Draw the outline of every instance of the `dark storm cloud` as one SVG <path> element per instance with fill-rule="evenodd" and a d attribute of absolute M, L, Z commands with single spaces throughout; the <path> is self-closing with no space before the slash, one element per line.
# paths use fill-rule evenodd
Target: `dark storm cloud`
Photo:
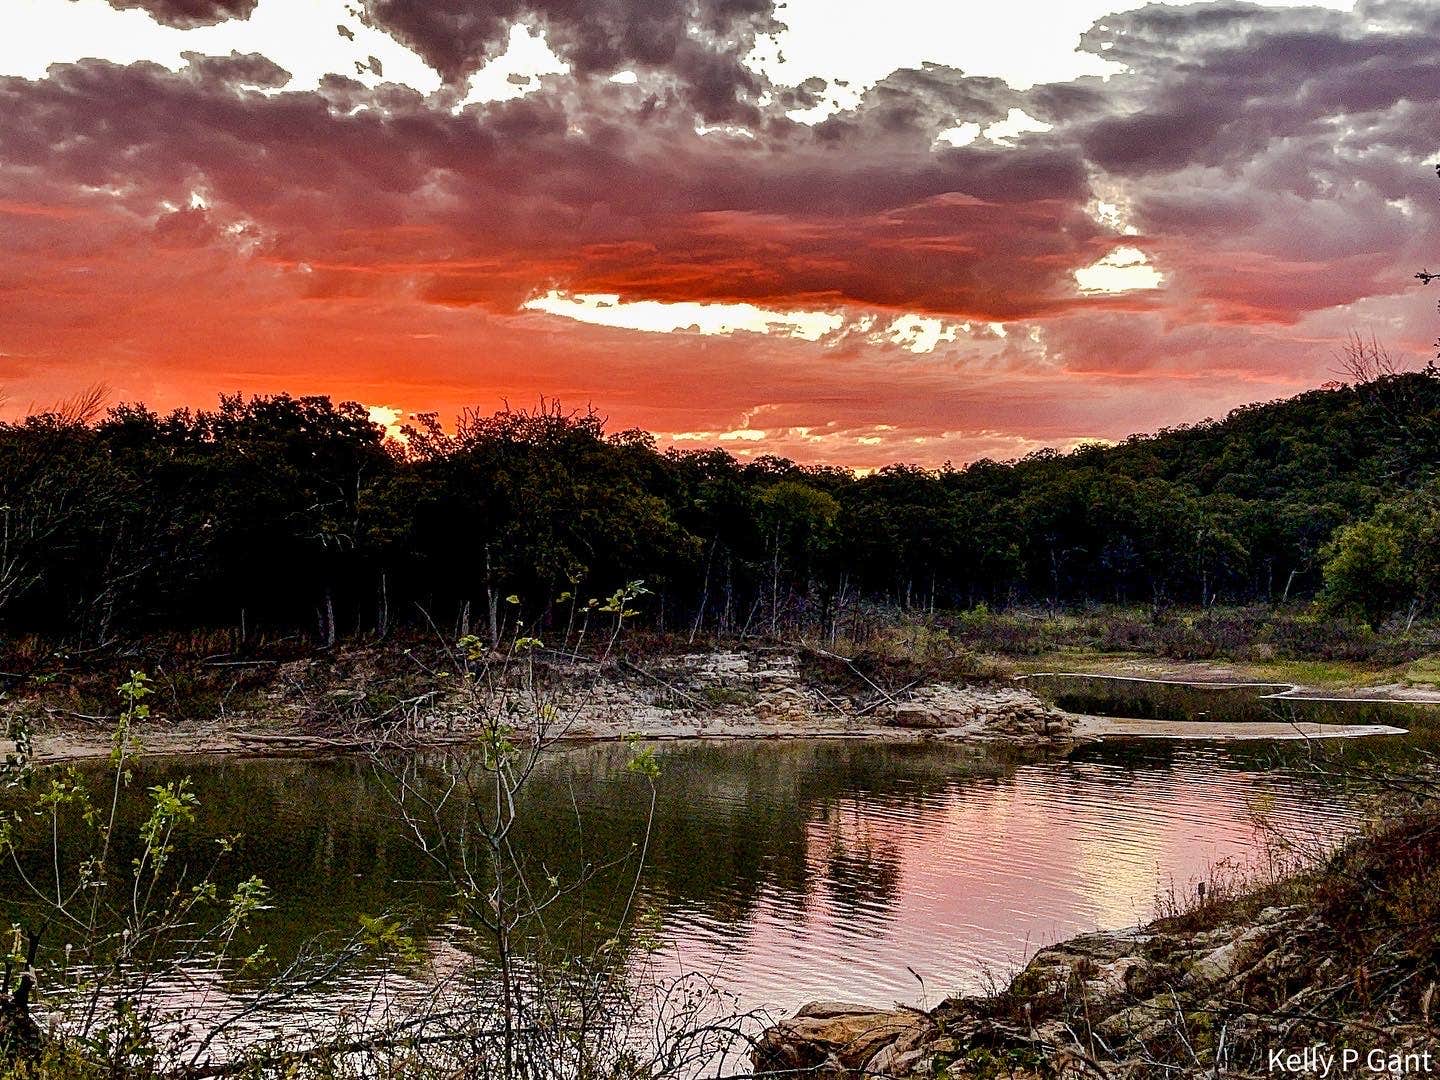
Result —
<path fill-rule="evenodd" d="M 1130 69 L 1109 104 L 1123 114 L 1096 119 L 1079 137 L 1087 157 L 1111 173 L 1134 176 L 1175 171 L 1188 165 L 1218 165 L 1255 158 L 1289 138 L 1343 140 L 1353 118 L 1393 108 L 1405 102 L 1440 100 L 1440 15 L 1432 3 L 1392 2 L 1359 5 L 1354 15 L 1311 8 L 1262 8 L 1252 4 L 1218 3 L 1175 8 L 1154 5 L 1101 20 L 1082 39 L 1082 47 Z"/>
<path fill-rule="evenodd" d="M 1440 145 L 1440 15 L 1423 3 L 1368 3 L 1352 14 L 1232 3 L 1149 8 L 1105 18 L 1083 37 L 1083 46 L 1126 67 L 1111 77 L 1021 90 L 933 63 L 895 72 L 865 93 L 858 105 L 810 128 L 784 115 L 825 99 L 822 80 L 774 89 L 739 60 L 775 17 L 760 0 L 369 0 L 366 13 L 454 80 L 502 49 L 516 18 L 540 25 L 576 76 L 544 79 L 516 101 L 454 108 L 454 92 L 427 97 L 407 87 L 328 75 L 314 91 L 281 91 L 286 73 L 261 55 L 188 56 L 184 70 L 88 61 L 52 67 L 46 78 L 0 80 L 0 171 L 60 204 L 112 191 L 115 204 L 169 244 L 222 242 L 226 221 L 243 226 L 252 256 L 302 281 L 308 297 L 404 292 L 438 304 L 508 310 L 550 288 L 659 300 L 748 301 L 780 306 L 874 306 L 985 320 L 1039 318 L 1073 308 L 1173 303 L 1175 318 L 1275 324 L 1397 287 L 1396 261 L 1432 237 L 1429 179 L 1419 160 Z M 1121 244 L 1141 245 L 1169 275 L 1167 293 L 1118 299 L 1079 296 L 1071 274 Z M 957 123 L 989 127 L 1018 107 L 1054 126 L 1001 145 L 984 138 L 956 148 L 935 137 Z M 1139 236 L 1097 222 L 1086 206 L 1119 190 Z M 212 211 L 155 222 L 200 189 Z M 634 87 L 590 77 L 629 67 L 645 73 Z M 699 135 L 702 122 L 745 129 Z"/>
<path fill-rule="evenodd" d="M 608 74 L 634 64 L 655 69 L 669 64 L 693 38 L 710 38 L 719 45 L 750 45 L 757 34 L 777 29 L 771 0 L 604 0 L 365 0 L 366 17 L 411 47 L 446 79 L 457 79 L 479 68 L 486 60 L 504 51 L 512 24 L 529 21 L 544 26 L 553 49 L 583 74 Z"/>
<path fill-rule="evenodd" d="M 788 110 L 807 110 L 817 107 L 825 98 L 825 92 L 830 86 L 826 80 L 817 76 L 811 76 L 793 87 L 777 88 L 777 101 L 782 108 Z"/>
<path fill-rule="evenodd" d="M 1010 108 L 1020 104 L 1021 96 L 1000 79 L 968 76 L 958 69 L 936 64 L 925 64 L 921 68 L 897 70 L 872 87 L 854 110 L 827 119 L 815 128 L 822 139 L 833 139 L 839 134 L 848 139 L 898 136 L 922 140 L 925 146 L 941 131 L 965 120 L 985 125 L 1005 118 Z"/>
<path fill-rule="evenodd" d="M 608 75 L 627 68 L 668 73 L 678 80 L 690 105 L 708 122 L 751 122 L 758 114 L 750 100 L 764 88 L 758 76 L 740 61 L 760 35 L 780 28 L 769 0 L 364 0 L 365 19 L 410 47 L 448 82 L 459 82 L 506 49 L 511 26 L 522 21 L 544 28 L 550 47 L 581 76 Z"/>
<path fill-rule="evenodd" d="M 234 19 L 248 19 L 258 4 L 258 0 L 106 0 L 115 9 L 142 9 L 158 22 L 170 26 L 186 29 L 216 24 Z"/>
<path fill-rule="evenodd" d="M 255 223 L 267 239 L 258 253 L 278 266 L 302 268 L 329 294 L 409 282 L 433 302 L 509 308 L 551 284 L 667 299 L 902 305 L 978 318 L 1017 317 L 1063 304 L 1067 265 L 1097 259 L 1106 248 L 1082 208 L 1089 194 L 1083 164 L 1057 147 L 931 149 L 935 130 L 972 115 L 986 122 L 1004 115 L 1010 95 L 996 83 L 938 70 L 901 73 L 873 93 L 837 136 L 771 116 L 757 139 L 697 135 L 693 113 L 673 105 L 642 126 L 630 118 L 641 88 L 597 83 L 454 112 L 393 84 L 371 91 L 337 76 L 312 92 L 261 93 L 250 86 L 276 86 L 282 74 L 258 57 L 193 58 L 179 75 L 156 65 L 88 61 L 53 67 L 47 79 L 0 81 L 0 144 L 11 167 L 42 170 L 54 185 L 111 189 L 136 215 L 163 203 L 183 205 L 194 188 L 234 217 Z"/>

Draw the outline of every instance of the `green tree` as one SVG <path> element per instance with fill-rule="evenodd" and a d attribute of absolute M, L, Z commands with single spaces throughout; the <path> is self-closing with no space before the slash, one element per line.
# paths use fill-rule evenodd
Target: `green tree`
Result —
<path fill-rule="evenodd" d="M 1333 539 L 1323 548 L 1324 568 L 1323 605 L 1333 612 L 1360 617 L 1373 626 L 1402 611 L 1407 615 L 1407 626 L 1440 595 L 1440 485 L 1434 484 L 1380 507 L 1373 515 L 1338 529 Z"/>
<path fill-rule="evenodd" d="M 780 582 L 783 573 L 802 596 L 808 596 L 817 566 L 834 541 L 834 527 L 840 512 L 840 505 L 832 495 L 800 481 L 787 479 L 778 482 L 763 490 L 757 498 L 757 515 L 770 546 L 771 560 L 770 596 L 771 636 L 777 634 L 780 611 Z"/>

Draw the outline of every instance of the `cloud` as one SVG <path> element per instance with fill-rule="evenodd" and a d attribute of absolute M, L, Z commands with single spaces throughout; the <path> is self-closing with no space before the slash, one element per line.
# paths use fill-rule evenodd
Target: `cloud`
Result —
<path fill-rule="evenodd" d="M 186 74 L 202 84 L 213 86 L 248 86 L 274 89 L 285 86 L 291 79 L 290 73 L 268 58 L 258 53 L 241 54 L 233 51 L 227 56 L 209 56 L 193 51 L 187 51 L 180 54 L 186 62 Z"/>
<path fill-rule="evenodd" d="M 1440 18 L 1429 4 L 1398 2 L 1359 5 L 1354 15 L 1308 8 L 1262 8 L 1252 4 L 1218 3 L 1175 8 L 1153 5 L 1105 19 L 1084 36 L 1081 47 L 1124 64 L 1129 70 L 1109 108 L 1118 114 L 1099 117 L 1080 136 L 1088 159 L 1115 175 L 1144 176 L 1190 166 L 1221 166 L 1272 151 L 1289 139 L 1353 139 L 1349 122 L 1409 102 L 1434 102 L 1440 95 L 1440 54 L 1433 45 Z"/>
<path fill-rule="evenodd" d="M 187 55 L 184 68 L 87 60 L 53 66 L 42 79 L 0 78 L 0 221 L 12 262 L 0 275 L 7 316 L 0 347 L 35 385 L 82 356 L 115 385 L 188 386 L 246 375 L 303 381 L 306 365 L 369 400 L 427 409 L 476 390 L 584 392 L 671 432 L 787 431 L 776 443 L 847 461 L 918 446 L 927 460 L 964 457 L 957 447 L 1114 436 L 1326 378 L 1327 338 L 1355 319 L 1385 319 L 1381 334 L 1424 343 L 1431 308 L 1409 277 L 1439 247 L 1430 157 L 1440 145 L 1440 15 L 1424 2 L 1361 2 L 1353 13 L 1232 3 L 1146 7 L 1101 19 L 1081 46 L 1124 67 L 1114 75 L 1022 90 L 932 63 L 891 73 L 846 108 L 812 125 L 792 119 L 826 97 L 824 82 L 772 87 L 743 58 L 778 17 L 762 0 L 368 0 L 365 17 L 416 50 L 452 84 L 435 94 L 333 74 L 306 91 L 264 54 Z M 466 78 L 508 43 L 516 20 L 542 33 L 569 70 L 535 77 L 514 100 L 466 103 Z M 640 334 L 623 326 L 691 326 L 696 313 L 754 312 L 770 334 Z M 736 380 L 710 407 L 692 406 L 697 379 Z M 616 297 L 578 323 L 565 297 Z M 413 394 L 382 386 L 385 368 L 418 374 Z M 183 10 L 250 12 L 239 3 L 163 7 L 172 20 Z M 778 406 L 777 416 L 742 425 L 740 415 L 760 403 Z M 954 331 L 965 324 L 1008 326 L 1008 336 Z M 844 329 L 787 339 L 800 322 Z"/>
<path fill-rule="evenodd" d="M 707 122 L 753 121 L 760 114 L 751 100 L 764 89 L 763 80 L 741 61 L 760 35 L 780 29 L 770 0 L 364 0 L 365 19 L 413 49 L 448 82 L 459 83 L 505 50 L 512 24 L 529 23 L 543 29 L 551 48 L 582 78 L 637 70 L 662 73 L 676 81 L 689 105 Z"/>
<path fill-rule="evenodd" d="M 260 0 L 106 0 L 111 6 L 119 10 L 142 9 L 158 22 L 165 25 L 185 29 L 211 25 L 234 19 L 247 19 L 257 6 Z"/>
<path fill-rule="evenodd" d="M 1110 241 L 1083 210 L 1091 195 L 1083 163 L 1061 146 L 982 144 L 934 150 L 935 125 L 959 112 L 988 121 L 1006 116 L 1009 96 L 991 80 L 970 81 L 951 71 L 903 72 L 879 87 L 844 125 L 803 126 L 775 118 L 758 141 L 696 133 L 693 113 L 674 103 L 641 125 L 631 115 L 643 88 L 603 82 L 453 111 L 402 87 L 386 84 L 373 92 L 340 77 L 314 91 L 266 92 L 284 84 L 285 73 L 259 56 L 191 57 L 183 71 L 92 61 L 54 67 L 45 79 L 0 81 L 0 139 L 12 168 L 34 170 L 63 200 L 79 190 L 109 189 L 137 215 L 153 214 L 203 188 L 218 210 L 252 223 L 267 238 L 257 257 L 306 274 L 306 294 L 335 296 L 387 287 L 408 289 L 429 302 L 506 311 L 551 288 L 651 300 L 896 308 L 990 321 L 1034 315 L 1080 301 L 1067 272 L 1104 257 Z"/>

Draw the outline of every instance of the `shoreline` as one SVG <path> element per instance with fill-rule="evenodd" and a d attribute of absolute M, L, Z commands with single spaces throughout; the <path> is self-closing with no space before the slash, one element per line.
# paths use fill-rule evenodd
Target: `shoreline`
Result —
<path fill-rule="evenodd" d="M 791 725 L 782 729 L 758 724 L 717 726 L 709 728 L 591 732 L 555 737 L 552 744 L 557 748 L 623 741 L 634 736 L 643 742 L 821 740 L 879 742 L 946 742 L 969 747 L 1006 747 L 1062 757 L 1083 745 L 1153 740 L 1204 743 L 1319 741 L 1406 736 L 1406 729 L 1382 725 L 1352 725 L 1287 722 L 1262 723 L 1146 720 L 1062 713 L 1071 723 L 1066 731 L 1028 738 L 943 727 L 915 729 L 879 725 L 845 729 L 828 726 Z M 380 742 L 300 732 L 282 732 L 272 728 L 177 731 L 141 730 L 136 734 L 147 757 L 303 757 L 363 753 L 378 749 L 416 752 L 475 744 L 479 736 L 463 732 Z M 35 735 L 31 760 L 38 765 L 100 760 L 112 753 L 109 736 L 66 730 Z"/>
<path fill-rule="evenodd" d="M 1272 724 L 1160 721 L 1076 715 L 1069 746 L 1035 747 L 1064 756 L 1069 750 L 1098 743 L 1152 740 L 1206 743 L 1312 741 L 1404 736 L 1408 730 L 1380 725 L 1296 724 L 1277 722 Z M 477 741 L 472 735 L 379 743 L 259 730 L 228 732 L 139 732 L 143 752 L 150 757 L 299 757 L 364 753 L 376 748 L 419 752 L 447 747 L 463 747 Z M 1015 745 L 1013 740 L 979 737 L 941 728 L 922 732 L 879 727 L 845 731 L 823 729 L 778 731 L 765 729 L 680 732 L 675 731 L 559 736 L 553 742 L 557 748 L 623 741 L 634 734 L 641 742 L 782 741 L 948 742 L 971 747 Z M 31 760 L 38 765 L 100 760 L 108 756 L 112 748 L 108 737 L 80 738 L 72 731 L 36 736 Z"/>
<path fill-rule="evenodd" d="M 548 691 L 567 720 L 555 743 L 574 744 L 621 740 L 791 739 L 934 740 L 974 746 L 995 745 L 1060 756 L 1089 743 L 1150 739 L 1205 742 L 1326 740 L 1405 735 L 1403 727 L 1297 721 L 1145 720 L 1066 712 L 1048 704 L 1025 684 L 1039 672 L 1009 679 L 915 678 L 900 689 L 886 689 L 841 656 L 798 648 L 756 648 L 688 652 L 654 658 L 645 669 L 626 660 L 603 669 L 583 662 L 554 666 Z M 398 724 L 367 719 L 356 703 L 375 693 L 377 658 L 357 654 L 323 661 L 348 663 L 318 687 L 296 694 L 288 688 L 315 679 L 315 660 L 275 669 L 275 681 L 247 710 L 223 711 L 211 720 L 167 722 L 162 713 L 135 732 L 148 754 L 289 756 L 362 752 L 379 747 L 418 750 L 469 744 L 477 735 L 454 688 L 433 684 Z M 29 707 L 36 763 L 86 760 L 109 755 L 112 743 L 103 717 L 80 717 L 37 696 L 8 702 L 10 710 Z M 1289 700 L 1323 700 L 1295 695 L 1297 683 L 1234 681 L 1223 668 L 1209 668 L 1210 677 L 1173 680 L 1116 672 L 1073 672 L 1076 677 L 1180 684 L 1201 688 L 1275 688 Z M 1387 702 L 1440 705 L 1440 699 L 1382 698 Z M 1370 701 L 1348 695 L 1334 700 Z"/>
<path fill-rule="evenodd" d="M 1395 678 L 1395 668 L 1376 672 L 1349 664 L 1342 678 L 1298 677 L 1309 664 L 1304 661 L 1173 660 L 1143 653 L 1081 653 L 1073 655 L 1059 653 L 1017 662 L 1020 668 L 1013 678 L 1018 682 L 1045 677 L 1098 679 L 1209 690 L 1232 689 L 1272 689 L 1278 692 L 1261 696 L 1273 700 L 1431 705 L 1440 706 L 1440 687 L 1430 683 L 1418 684 L 1405 681 L 1366 681 L 1373 679 Z"/>
<path fill-rule="evenodd" d="M 1077 721 L 1073 730 L 1080 736 L 1090 736 L 1101 742 L 1149 739 L 1208 742 L 1233 742 L 1316 741 L 1408 735 L 1408 729 L 1384 725 L 1330 724 L 1302 721 L 1250 722 L 1238 721 L 1182 721 L 1124 718 L 1075 714 Z"/>

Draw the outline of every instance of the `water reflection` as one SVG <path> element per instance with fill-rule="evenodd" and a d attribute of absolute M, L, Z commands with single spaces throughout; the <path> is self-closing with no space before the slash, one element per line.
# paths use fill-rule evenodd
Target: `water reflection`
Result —
<path fill-rule="evenodd" d="M 812 811 L 804 840 L 813 888 L 798 909 L 782 889 L 761 884 L 750 923 L 734 938 L 704 909 L 688 909 L 675 928 L 679 951 L 691 961 L 712 961 L 751 997 L 789 1007 L 814 997 L 915 1001 L 958 989 L 975 990 L 1019 964 L 1038 946 L 1088 929 L 1132 924 L 1151 915 L 1158 890 L 1197 881 L 1222 860 L 1251 863 L 1260 856 L 1254 816 L 1262 810 L 1269 826 L 1300 839 L 1336 839 L 1353 821 L 1354 798 L 1334 799 L 1325 780 L 1299 771 L 1263 774 L 1248 771 L 1225 750 L 1191 747 L 1138 761 L 1127 752 L 1097 751 L 1073 761 L 1026 765 L 990 779 L 970 777 L 934 786 L 898 778 L 890 792 L 840 792 Z"/>
<path fill-rule="evenodd" d="M 1023 677 L 1023 685 L 1070 712 L 1103 716 L 1170 721 L 1205 720 L 1218 723 L 1310 723 L 1356 725 L 1388 725 L 1410 731 L 1408 746 L 1440 747 L 1440 705 L 1417 701 L 1366 698 L 1362 690 L 1353 697 L 1303 696 L 1306 692 L 1286 683 L 1202 683 L 1131 677 L 1072 674 L 1038 674 Z"/>
<path fill-rule="evenodd" d="M 1027 764 L 935 743 L 797 742 L 672 744 L 656 748 L 661 771 L 639 901 L 659 927 L 663 963 L 714 972 L 746 1004 L 787 1009 L 813 998 L 919 1002 L 1000 977 L 1042 944 L 1082 931 L 1142 921 L 1171 880 L 1185 887 L 1222 860 L 1253 861 L 1259 856 L 1255 815 L 1285 834 L 1331 842 L 1350 828 L 1361 793 L 1338 787 L 1299 759 L 1275 760 L 1248 748 L 1210 748 L 1172 744 L 1090 749 L 1069 760 Z M 203 809 L 186 845 L 194 856 L 216 835 L 241 835 L 223 885 L 259 873 L 277 898 L 254 927 L 282 963 L 316 933 L 349 933 L 361 915 L 403 908 L 432 955 L 445 955 L 453 938 L 453 905 L 409 839 L 375 770 L 364 759 L 148 761 L 135 787 L 191 775 Z M 643 834 L 651 797 L 646 780 L 626 770 L 627 748 L 593 744 L 549 760 L 529 788 L 517 842 L 535 864 L 574 878 L 588 865 L 596 874 L 549 922 L 577 940 L 611 930 L 635 872 L 634 842 Z M 318 991 L 327 1005 L 365 988 L 352 985 Z M 13 881 L 0 880 L 5 897 L 20 895 Z"/>

